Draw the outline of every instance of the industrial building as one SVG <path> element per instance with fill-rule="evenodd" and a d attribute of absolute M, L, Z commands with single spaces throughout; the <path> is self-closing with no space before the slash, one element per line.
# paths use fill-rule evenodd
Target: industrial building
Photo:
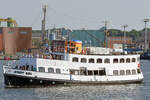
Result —
<path fill-rule="evenodd" d="M 29 50 L 27 49 L 32 48 L 32 28 L 30 27 L 0 27 L 0 51 L 5 53 L 6 54 L 15 54 L 16 52 L 20 52 L 25 50 Z"/>
<path fill-rule="evenodd" d="M 91 46 L 89 45 L 96 46 L 103 46 L 102 44 L 104 43 L 105 35 L 104 29 L 106 29 L 102 27 L 101 29 L 95 30 L 91 30 L 87 29 L 89 30 L 81 29 L 77 30 L 73 30 L 62 28 L 55 28 L 51 29 L 48 33 L 48 39 L 51 40 L 81 40 L 84 47 L 85 46 Z"/>
<path fill-rule="evenodd" d="M 124 41 L 124 37 L 108 37 L 107 40 L 107 47 L 110 48 L 115 48 L 120 49 L 124 48 L 120 46 L 122 45 L 123 47 L 123 44 L 127 45 L 131 45 L 132 43 L 132 38 L 130 37 L 126 37 Z M 118 46 L 120 47 L 117 47 Z"/>

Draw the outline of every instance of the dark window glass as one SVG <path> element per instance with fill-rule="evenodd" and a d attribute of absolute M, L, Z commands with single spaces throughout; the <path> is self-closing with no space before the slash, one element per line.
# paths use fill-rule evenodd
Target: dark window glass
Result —
<path fill-rule="evenodd" d="M 118 75 L 118 70 L 114 70 L 113 73 L 113 75 Z"/>
<path fill-rule="evenodd" d="M 135 75 L 136 74 L 136 70 L 134 68 L 132 71 L 132 75 Z"/>
<path fill-rule="evenodd" d="M 72 62 L 78 62 L 78 58 L 76 57 L 75 56 L 72 60 Z"/>
<path fill-rule="evenodd" d="M 87 61 L 87 59 L 85 58 L 81 58 L 81 62 L 84 63 L 88 62 Z"/>
<path fill-rule="evenodd" d="M 57 74 L 61 73 L 60 69 L 58 67 L 56 70 L 56 73 L 59 73 Z"/>
<path fill-rule="evenodd" d="M 98 58 L 100 59 L 97 59 L 97 63 L 102 63 L 102 59 Z"/>
<path fill-rule="evenodd" d="M 134 58 L 132 58 L 132 62 L 135 62 L 136 59 Z"/>
<path fill-rule="evenodd" d="M 126 61 L 126 63 L 130 63 L 130 58 L 127 58 Z"/>
<path fill-rule="evenodd" d="M 110 63 L 110 59 L 106 58 L 104 61 L 104 63 Z"/>
<path fill-rule="evenodd" d="M 122 57 L 120 60 L 120 63 L 124 63 L 125 61 Z"/>
<path fill-rule="evenodd" d="M 114 60 L 113 58 L 113 63 L 118 63 L 118 59 L 116 57 Z"/>
<path fill-rule="evenodd" d="M 125 71 L 124 70 L 120 70 L 120 75 L 125 75 Z"/>
<path fill-rule="evenodd" d="M 88 71 L 88 75 L 93 75 L 93 72 L 89 70 Z"/>
<path fill-rule="evenodd" d="M 50 73 L 54 73 L 54 69 L 52 68 L 48 68 L 48 72 Z"/>
<path fill-rule="evenodd" d="M 126 70 L 126 75 L 131 75 L 131 71 L 130 70 Z"/>
<path fill-rule="evenodd" d="M 39 72 L 45 72 L 45 68 L 43 67 L 39 67 Z"/>
<path fill-rule="evenodd" d="M 94 75 L 98 75 L 98 70 L 94 70 Z"/>
<path fill-rule="evenodd" d="M 94 63 L 94 59 L 92 57 L 90 60 L 89 58 L 89 63 Z"/>
<path fill-rule="evenodd" d="M 99 70 L 99 75 L 101 76 L 106 75 L 106 74 L 105 70 Z"/>

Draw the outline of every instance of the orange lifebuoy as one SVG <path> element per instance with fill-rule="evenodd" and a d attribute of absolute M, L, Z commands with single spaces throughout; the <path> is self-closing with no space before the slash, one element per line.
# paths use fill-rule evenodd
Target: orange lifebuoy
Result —
<path fill-rule="evenodd" d="M 86 54 L 86 50 L 82 50 L 82 54 Z"/>
<path fill-rule="evenodd" d="M 138 64 L 138 68 L 140 68 L 140 64 Z"/>

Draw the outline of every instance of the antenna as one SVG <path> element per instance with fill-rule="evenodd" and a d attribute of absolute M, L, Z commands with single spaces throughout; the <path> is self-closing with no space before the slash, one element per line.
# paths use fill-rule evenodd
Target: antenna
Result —
<path fill-rule="evenodd" d="M 150 19 L 144 19 L 145 27 L 145 43 L 144 48 L 145 46 L 144 50 L 145 48 L 145 52 L 147 52 L 147 21 L 148 23 Z"/>

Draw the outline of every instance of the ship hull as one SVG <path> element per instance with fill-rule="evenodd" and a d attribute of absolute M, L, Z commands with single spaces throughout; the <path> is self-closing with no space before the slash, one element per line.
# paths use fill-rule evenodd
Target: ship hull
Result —
<path fill-rule="evenodd" d="M 5 83 L 5 87 L 38 87 L 53 86 L 57 86 L 55 85 L 60 86 L 58 85 L 65 86 L 80 85 L 98 85 L 103 84 L 101 85 L 106 84 L 126 84 L 135 83 L 139 84 L 137 83 L 142 83 L 143 79 L 134 80 L 130 80 L 116 81 L 81 81 L 65 80 L 51 79 L 39 78 L 27 77 L 14 75 L 4 74 Z"/>

